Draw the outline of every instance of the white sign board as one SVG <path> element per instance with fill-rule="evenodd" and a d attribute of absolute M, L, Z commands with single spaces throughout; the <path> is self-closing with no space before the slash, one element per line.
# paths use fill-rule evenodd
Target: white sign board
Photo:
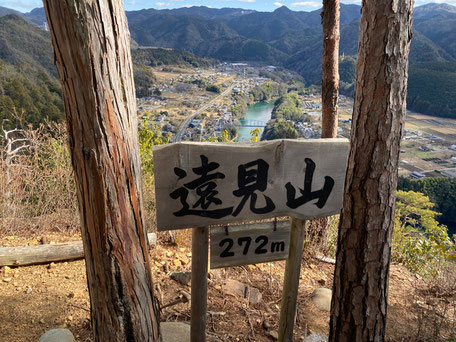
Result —
<path fill-rule="evenodd" d="M 269 222 L 228 226 L 222 226 L 211 228 L 210 251 L 210 269 L 232 266 L 253 264 L 281 260 L 288 258 L 290 231 L 291 225 L 289 220 L 285 221 Z"/>
<path fill-rule="evenodd" d="M 154 147 L 155 186 L 158 230 L 176 229 L 214 225 L 283 216 L 291 216 L 301 219 L 310 219 L 332 215 L 338 213 L 341 207 L 348 151 L 348 141 L 344 139 L 317 139 L 315 140 L 277 140 L 258 143 L 199 143 L 189 142 L 158 146 Z"/>

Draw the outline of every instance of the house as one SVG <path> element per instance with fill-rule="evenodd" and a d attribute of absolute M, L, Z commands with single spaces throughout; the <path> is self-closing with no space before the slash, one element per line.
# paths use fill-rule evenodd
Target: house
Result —
<path fill-rule="evenodd" d="M 442 175 L 449 178 L 456 178 L 456 172 L 454 171 L 448 170 L 446 170 L 442 172 Z"/>
<path fill-rule="evenodd" d="M 410 175 L 411 178 L 418 179 L 424 178 L 426 176 L 422 173 L 417 171 L 413 171 Z"/>

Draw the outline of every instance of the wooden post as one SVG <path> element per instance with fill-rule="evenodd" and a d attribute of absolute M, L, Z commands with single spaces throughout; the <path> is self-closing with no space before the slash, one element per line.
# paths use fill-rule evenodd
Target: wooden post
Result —
<path fill-rule="evenodd" d="M 206 342 L 206 332 L 205 334 L 206 324 L 207 296 L 208 262 L 209 227 L 199 227 L 192 230 L 192 268 L 191 291 L 191 342 Z"/>
<path fill-rule="evenodd" d="M 299 280 L 305 233 L 305 225 L 306 221 L 293 218 L 291 220 L 291 226 L 289 256 L 286 263 L 283 291 L 279 325 L 279 342 L 291 342 L 293 337 L 293 328 L 295 320 L 297 303 L 297 299 L 299 284 Z"/>

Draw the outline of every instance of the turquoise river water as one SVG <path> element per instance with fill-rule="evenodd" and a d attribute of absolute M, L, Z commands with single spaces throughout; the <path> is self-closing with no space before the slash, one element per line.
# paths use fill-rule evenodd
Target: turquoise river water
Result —
<path fill-rule="evenodd" d="M 261 102 L 254 105 L 248 107 L 248 111 L 244 119 L 247 123 L 254 121 L 259 121 L 264 123 L 264 126 L 271 118 L 272 111 L 274 107 L 274 102 L 267 103 Z M 260 138 L 265 126 L 259 127 L 249 127 L 243 126 L 239 129 L 237 142 L 241 142 L 243 141 L 247 142 L 251 139 L 250 130 L 257 128 L 261 128 Z"/>

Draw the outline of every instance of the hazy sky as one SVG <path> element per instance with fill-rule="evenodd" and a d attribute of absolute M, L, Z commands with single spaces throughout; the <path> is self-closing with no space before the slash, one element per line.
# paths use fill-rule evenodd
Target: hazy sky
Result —
<path fill-rule="evenodd" d="M 174 8 L 193 6 L 204 6 L 217 8 L 230 7 L 252 9 L 260 11 L 272 11 L 278 7 L 285 5 L 291 9 L 297 11 L 310 11 L 315 10 L 321 7 L 321 1 L 280 0 L 191 0 L 124 0 L 125 10 L 137 10 L 145 8 L 153 8 L 157 9 Z M 11 8 L 23 12 L 28 12 L 33 9 L 38 7 L 42 7 L 42 1 L 36 0 L 0 0 L 0 6 Z M 417 6 L 431 2 L 446 3 L 456 5 L 456 0 L 442 0 L 434 1 L 416 0 L 415 5 Z M 341 0 L 341 2 L 347 4 L 351 3 L 360 4 L 362 1 L 352 0 Z"/>

